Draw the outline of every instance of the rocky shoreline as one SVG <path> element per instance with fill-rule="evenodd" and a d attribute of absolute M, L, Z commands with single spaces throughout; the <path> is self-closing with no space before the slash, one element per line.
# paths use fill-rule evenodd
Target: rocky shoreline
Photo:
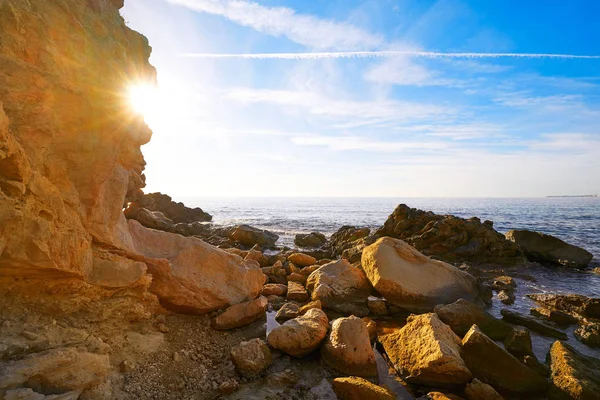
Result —
<path fill-rule="evenodd" d="M 317 231 L 296 236 L 296 248 L 279 247 L 277 234 L 245 225 L 217 227 L 209 214 L 198 208 L 189 208 L 160 193 L 143 194 L 145 163 L 140 148 L 152 135 L 147 125 L 124 104 L 122 89 L 132 81 L 154 82 L 156 72 L 148 62 L 151 49 L 145 37 L 127 28 L 119 13 L 123 0 L 34 0 L 0 2 L 0 275 L 0 400 L 192 399 L 500 399 L 504 398 L 597 399 L 600 392 L 600 361 L 592 349 L 600 347 L 600 299 L 576 294 L 527 292 L 526 282 L 535 282 L 540 268 L 559 280 L 563 270 L 579 274 L 593 260 L 589 252 L 542 233 L 525 231 L 496 232 L 492 222 L 439 215 L 400 204 L 378 230 L 344 225 L 329 238 Z M 525 295 L 535 304 L 528 313 L 517 307 Z M 540 355 L 541 342 L 548 346 Z"/>

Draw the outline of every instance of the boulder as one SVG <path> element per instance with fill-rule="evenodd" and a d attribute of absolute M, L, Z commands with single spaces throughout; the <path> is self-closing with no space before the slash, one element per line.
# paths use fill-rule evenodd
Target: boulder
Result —
<path fill-rule="evenodd" d="M 578 322 L 578 319 L 572 315 L 562 311 L 556 310 L 551 310 L 546 308 L 540 307 L 530 308 L 530 314 L 537 317 L 542 318 L 555 323 L 559 325 L 565 326 L 575 324 Z"/>
<path fill-rule="evenodd" d="M 560 265 L 568 267 L 579 268 L 583 268 L 587 266 L 594 256 L 587 251 L 579 247 L 567 243 L 553 236 L 526 230 L 512 230 L 506 233 L 506 238 L 515 243 L 522 249 L 529 260 Z"/>
<path fill-rule="evenodd" d="M 166 217 L 164 214 L 159 211 L 151 211 L 133 204 L 131 204 L 124 210 L 124 214 L 127 219 L 134 219 L 147 228 L 166 231 L 170 231 L 174 229 L 174 222 Z"/>
<path fill-rule="evenodd" d="M 523 326 L 528 328 L 542 335 L 551 337 L 563 340 L 567 340 L 568 336 L 563 332 L 548 325 L 532 317 L 524 315 L 506 309 L 500 310 L 504 320 L 510 323 Z"/>
<path fill-rule="evenodd" d="M 500 394 L 499 395 L 493 387 L 475 378 L 475 379 L 466 386 L 464 392 L 467 400 L 505 400 Z"/>
<path fill-rule="evenodd" d="M 447 263 L 426 257 L 414 248 L 401 240 L 386 237 L 380 239 L 375 243 L 365 248 L 362 255 L 362 267 L 374 288 L 389 301 L 398 306 L 414 312 L 424 312 L 431 311 L 437 304 L 449 304 L 461 298 L 468 300 L 475 300 L 479 293 L 477 281 L 473 276 Z"/>
<path fill-rule="evenodd" d="M 514 356 L 519 359 L 523 359 L 526 355 L 534 356 L 532 345 L 531 337 L 529 332 L 527 329 L 515 327 L 512 331 L 506 338 L 504 342 L 505 349 Z"/>
<path fill-rule="evenodd" d="M 367 299 L 367 306 L 370 312 L 371 313 L 377 316 L 383 316 L 388 314 L 388 311 L 385 299 L 384 299 L 371 296 Z"/>
<path fill-rule="evenodd" d="M 600 318 L 600 298 L 591 298 L 586 296 L 575 294 L 529 294 L 528 297 L 538 303 L 542 304 L 547 307 L 565 312 L 574 315 L 578 315 L 590 318 Z"/>
<path fill-rule="evenodd" d="M 257 245 L 268 247 L 273 247 L 279 236 L 271 232 L 252 227 L 248 225 L 239 225 L 231 230 L 231 232 L 228 237 L 246 246 L 250 247 L 259 244 Z"/>
<path fill-rule="evenodd" d="M 58 348 L 31 355 L 17 361 L 6 362 L 0 365 L 0 394 L 9 389 L 17 388 L 32 382 L 37 382 L 43 386 L 45 391 L 52 393 L 61 393 L 76 390 L 80 391 L 99 384 L 109 375 L 111 368 L 108 355 L 93 354 L 72 348 Z"/>
<path fill-rule="evenodd" d="M 334 369 L 346 375 L 350 375 L 368 377 L 377 375 L 377 370 L 373 348 L 372 348 L 367 327 L 363 320 L 355 316 L 351 316 L 346 318 L 339 318 L 333 321 L 330 333 L 321 348 L 321 355 L 325 363 Z"/>
<path fill-rule="evenodd" d="M 420 397 L 418 400 L 464 400 L 459 396 L 452 394 L 448 394 L 436 391 L 435 391 L 427 393 L 425 396 Z"/>
<path fill-rule="evenodd" d="M 287 302 L 281 306 L 281 307 L 278 311 L 275 318 L 277 322 L 281 323 L 299 316 L 299 307 L 297 303 L 291 302 Z"/>
<path fill-rule="evenodd" d="M 309 297 L 308 293 L 303 285 L 299 283 L 292 281 L 288 281 L 287 299 L 291 301 L 296 301 L 302 303 L 308 301 Z"/>
<path fill-rule="evenodd" d="M 250 249 L 247 253 L 244 259 L 249 260 L 254 260 L 258 262 L 261 268 L 264 267 L 268 267 L 269 263 L 268 258 L 264 256 L 262 252 L 261 252 L 257 250 Z"/>
<path fill-rule="evenodd" d="M 309 275 L 306 286 L 311 293 L 312 300 L 320 300 L 324 307 L 343 313 L 350 313 L 360 316 L 364 316 L 368 314 L 367 299 L 372 289 L 368 280 L 363 271 L 353 266 L 346 259 L 332 262 L 321 267 Z"/>
<path fill-rule="evenodd" d="M 229 307 L 221 314 L 212 320 L 212 328 L 219 330 L 225 330 L 238 328 L 249 324 L 259 319 L 264 318 L 268 302 L 266 298 L 261 296 L 256 299 L 249 301 L 233 305 Z"/>
<path fill-rule="evenodd" d="M 272 362 L 272 357 L 270 349 L 262 339 L 257 338 L 249 341 L 242 341 L 239 345 L 232 348 L 230 354 L 231 359 L 235 367 L 242 376 L 249 378 L 254 378 L 270 366 Z"/>
<path fill-rule="evenodd" d="M 543 393 L 546 389 L 546 380 L 526 366 L 484 334 L 475 324 L 465 336 L 462 341 L 462 356 L 469 369 L 477 379 L 489 384 L 498 390 L 521 395 L 530 395 L 538 393 Z"/>
<path fill-rule="evenodd" d="M 396 396 L 392 391 L 384 387 L 376 385 L 363 378 L 356 377 L 333 378 L 332 386 L 335 393 L 340 400 L 395 400 Z"/>
<path fill-rule="evenodd" d="M 600 400 L 600 361 L 599 359 L 586 356 L 578 352 L 570 346 L 557 340 L 552 346 L 547 356 L 547 360 L 550 365 L 551 373 L 551 380 L 552 384 L 548 393 L 548 398 L 552 400 L 565 400 L 569 399 L 584 400 Z"/>
<path fill-rule="evenodd" d="M 283 352 L 295 357 L 302 357 L 307 355 L 317 349 L 326 336 L 329 325 L 327 316 L 321 309 L 311 309 L 304 315 L 290 320 L 272 330 L 269 334 L 267 340 L 270 346 Z"/>
<path fill-rule="evenodd" d="M 408 317 L 407 323 L 403 328 L 387 335 L 379 336 L 379 340 L 395 369 L 407 383 L 431 386 L 447 386 L 467 384 L 473 377 L 460 356 L 461 341 L 459 337 L 433 313 Z"/>
<path fill-rule="evenodd" d="M 463 337 L 470 329 L 473 325 L 477 325 L 485 334 L 494 340 L 504 340 L 510 334 L 513 329 L 511 325 L 493 316 L 480 307 L 464 299 L 460 299 L 453 303 L 446 305 L 437 305 L 434 309 L 441 321 L 450 326 L 451 328 L 458 336 Z"/>
<path fill-rule="evenodd" d="M 308 310 L 313 309 L 313 308 L 322 309 L 322 303 L 318 300 L 314 301 L 311 301 L 300 307 L 298 311 L 299 315 L 304 315 Z"/>
<path fill-rule="evenodd" d="M 575 337 L 580 341 L 585 344 L 591 347 L 600 347 L 600 323 L 594 322 L 580 325 L 574 332 Z"/>
<path fill-rule="evenodd" d="M 150 193 L 145 195 L 137 200 L 137 203 L 142 207 L 152 211 L 157 211 L 162 213 L 168 218 L 176 223 L 188 223 L 208 221 L 212 221 L 212 216 L 199 208 L 192 208 L 186 207 L 182 202 L 174 202 L 170 196 L 160 193 Z"/>
<path fill-rule="evenodd" d="M 493 229 L 493 224 L 489 221 L 482 222 L 477 218 L 464 219 L 450 215 L 439 215 L 409 207 L 401 203 L 388 218 L 383 227 L 377 230 L 375 235 L 379 237 L 387 236 L 403 240 L 427 256 L 453 263 L 460 262 L 506 264 L 518 264 L 526 261 L 518 246 Z"/>
<path fill-rule="evenodd" d="M 296 282 L 302 285 L 304 285 L 307 279 L 307 276 L 296 272 L 292 272 L 294 273 L 289 274 L 286 278 L 288 282 L 291 281 Z"/>
<path fill-rule="evenodd" d="M 240 257 L 226 252 L 205 243 L 198 239 L 145 228 L 137 221 L 129 220 L 129 230 L 136 250 L 148 258 L 144 259 L 153 278 L 151 291 L 157 295 L 164 306 L 176 311 L 202 314 L 255 298 L 263 287 L 265 276 L 255 261 L 245 261 Z"/>
<path fill-rule="evenodd" d="M 321 233 L 317 232 L 312 232 L 308 234 L 296 234 L 294 242 L 297 246 L 307 248 L 315 248 L 320 247 L 327 242 L 326 236 Z"/>
<path fill-rule="evenodd" d="M 330 250 L 333 256 L 342 256 L 345 250 L 347 250 L 356 247 L 358 241 L 367 237 L 370 233 L 370 229 L 365 227 L 343 226 L 332 235 L 325 247 Z"/>
<path fill-rule="evenodd" d="M 285 296 L 287 292 L 287 285 L 281 284 L 274 284 L 271 283 L 264 285 L 260 293 L 264 296 L 274 295 L 279 296 Z"/>
<path fill-rule="evenodd" d="M 317 264 L 317 260 L 313 257 L 309 255 L 301 253 L 294 253 L 290 255 L 287 257 L 288 261 L 300 267 L 306 267 L 311 266 Z"/>

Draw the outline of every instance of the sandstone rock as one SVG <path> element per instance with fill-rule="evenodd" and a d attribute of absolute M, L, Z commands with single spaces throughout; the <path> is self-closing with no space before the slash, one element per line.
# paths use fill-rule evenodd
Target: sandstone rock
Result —
<path fill-rule="evenodd" d="M 266 298 L 261 295 L 259 298 L 249 301 L 233 305 L 229 307 L 221 314 L 216 317 L 212 322 L 213 328 L 220 330 L 226 330 L 241 327 L 249 324 L 259 319 L 264 318 L 268 302 Z"/>
<path fill-rule="evenodd" d="M 299 283 L 303 286 L 307 279 L 307 276 L 303 275 L 299 273 L 294 272 L 287 276 L 287 278 L 286 278 L 288 282 L 291 281 Z"/>
<path fill-rule="evenodd" d="M 380 316 L 387 315 L 388 313 L 386 302 L 384 299 L 374 297 L 370 296 L 367 300 L 367 306 L 370 312 L 375 315 Z"/>
<path fill-rule="evenodd" d="M 542 335 L 552 337 L 563 340 L 567 340 L 568 336 L 563 332 L 558 330 L 535 319 L 531 317 L 514 312 L 504 308 L 501 312 L 504 320 L 510 323 L 523 326 L 528 328 Z"/>
<path fill-rule="evenodd" d="M 342 226 L 339 230 L 332 235 L 325 247 L 330 250 L 333 256 L 341 256 L 345 250 L 355 247 L 359 240 L 369 236 L 370 232 L 370 228 L 362 228 L 350 226 Z"/>
<path fill-rule="evenodd" d="M 250 249 L 244 259 L 249 260 L 254 260 L 258 262 L 261 268 L 262 267 L 267 267 L 269 264 L 267 257 L 264 256 L 262 252 L 255 250 Z"/>
<path fill-rule="evenodd" d="M 478 306 L 462 298 L 451 304 L 436 306 L 434 310 L 442 321 L 451 327 L 451 328 L 458 336 L 463 337 L 470 329 L 473 325 L 477 325 L 486 335 L 495 340 L 504 340 L 510 333 L 513 329 L 511 325 L 494 317 Z"/>
<path fill-rule="evenodd" d="M 320 268 L 321 265 L 317 265 L 319 264 L 315 265 L 314 265 L 302 268 L 300 272 L 303 275 L 307 277 L 313 272 L 319 268 Z"/>
<path fill-rule="evenodd" d="M 127 219 L 134 219 L 147 228 L 166 231 L 170 231 L 174 229 L 174 223 L 159 211 L 152 211 L 139 207 L 135 204 L 131 204 L 124 210 L 124 214 Z"/>
<path fill-rule="evenodd" d="M 294 253 L 287 257 L 289 262 L 290 262 L 300 267 L 304 267 L 311 266 L 317 264 L 317 260 L 313 257 L 309 255 L 301 253 Z"/>
<path fill-rule="evenodd" d="M 238 242 L 246 246 L 253 246 L 257 244 L 261 246 L 269 247 L 273 247 L 280 236 L 266 230 L 262 230 L 246 225 L 241 225 L 236 227 L 235 227 L 229 235 L 229 238 Z"/>
<path fill-rule="evenodd" d="M 565 242 L 553 236 L 541 233 L 524 230 L 512 230 L 506 233 L 506 238 L 515 243 L 523 250 L 528 258 L 532 261 L 546 262 L 565 266 L 569 267 L 580 268 L 587 266 L 594 256 L 587 251 L 579 247 L 565 243 Z"/>
<path fill-rule="evenodd" d="M 549 367 L 545 364 L 540 362 L 535 356 L 531 355 L 526 355 L 523 359 L 523 364 L 527 366 L 541 376 L 546 378 L 550 377 L 550 372 Z"/>
<path fill-rule="evenodd" d="M 574 332 L 575 337 L 583 343 L 591 347 L 600 347 L 600 323 L 595 322 L 593 323 L 583 324 L 578 327 Z"/>
<path fill-rule="evenodd" d="M 498 294 L 498 298 L 503 304 L 510 305 L 514 304 L 516 298 L 515 294 L 511 291 L 501 290 Z"/>
<path fill-rule="evenodd" d="M 440 392 L 435 391 L 437 392 L 431 392 L 427 393 L 427 395 L 420 397 L 419 400 L 464 400 L 459 396 L 451 394 L 447 394 Z"/>
<path fill-rule="evenodd" d="M 147 267 L 145 263 L 127 258 L 102 249 L 95 248 L 92 253 L 93 257 L 92 268 L 85 273 L 85 280 L 91 284 L 109 289 L 114 288 L 121 288 L 133 286 L 146 275 Z"/>
<path fill-rule="evenodd" d="M 504 342 L 505 349 L 514 356 L 519 359 L 521 359 L 527 355 L 534 356 L 532 347 L 532 343 L 530 334 L 528 330 L 523 328 L 519 328 L 515 327 L 512 331 L 506 338 Z"/>
<path fill-rule="evenodd" d="M 274 295 L 279 296 L 284 296 L 287 292 L 287 285 L 281 284 L 268 284 L 264 285 L 260 293 L 264 296 Z"/>
<path fill-rule="evenodd" d="M 477 379 L 473 379 L 465 388 L 465 395 L 468 400 L 505 400 L 500 394 L 499 395 L 493 387 L 489 385 L 484 383 Z"/>
<path fill-rule="evenodd" d="M 333 321 L 331 330 L 325 342 L 321 348 L 321 355 L 326 364 L 343 374 L 367 377 L 377 375 L 374 352 L 370 342 L 369 333 L 366 325 L 361 319 L 354 316 L 344 318 L 339 318 Z"/>
<path fill-rule="evenodd" d="M 475 324 L 462 340 L 462 356 L 469 369 L 476 378 L 491 385 L 496 389 L 512 393 L 526 394 L 543 393 L 546 388 L 546 381 L 535 372 L 527 367 L 505 350 L 500 347 L 483 333 Z"/>
<path fill-rule="evenodd" d="M 173 202 L 170 196 L 160 193 L 149 193 L 136 200 L 140 206 L 152 211 L 157 211 L 162 213 L 168 218 L 176 223 L 190 223 L 198 221 L 212 221 L 212 216 L 199 208 L 192 208 L 186 207 L 182 202 Z"/>
<path fill-rule="evenodd" d="M 377 230 L 376 236 L 380 237 L 387 236 L 403 240 L 425 255 L 449 262 L 461 262 L 507 264 L 523 263 L 525 259 L 517 245 L 507 240 L 504 236 L 493 229 L 491 222 L 487 221 L 482 224 L 478 218 L 463 219 L 450 215 L 438 215 L 413 208 L 400 204 L 388 218 L 383 227 Z"/>
<path fill-rule="evenodd" d="M 578 322 L 577 318 L 567 313 L 561 311 L 548 309 L 546 308 L 539 307 L 530 309 L 530 314 L 534 316 L 546 319 L 559 325 L 565 326 L 574 324 Z"/>
<path fill-rule="evenodd" d="M 430 313 L 417 316 L 411 316 L 403 328 L 388 335 L 380 336 L 379 340 L 383 346 L 390 360 L 401 377 L 409 383 L 431 386 L 457 385 L 465 384 L 471 380 L 472 375 L 460 356 L 460 340 L 449 327 L 439 320 L 435 314 Z"/>
<path fill-rule="evenodd" d="M 234 365 L 240 374 L 248 378 L 252 378 L 258 375 L 271 365 L 272 361 L 272 357 L 270 349 L 262 339 L 255 338 L 249 341 L 242 342 L 231 350 L 230 356 Z"/>
<path fill-rule="evenodd" d="M 287 302 L 281 306 L 281 307 L 278 311 L 275 318 L 277 322 L 281 323 L 290 319 L 296 318 L 299 314 L 299 307 L 297 303 L 291 302 Z"/>
<path fill-rule="evenodd" d="M 295 357 L 302 357 L 307 355 L 317 349 L 327 334 L 329 324 L 327 316 L 322 310 L 316 309 L 311 309 L 304 315 L 288 321 L 280 326 L 273 329 L 269 334 L 267 340 L 270 346 Z"/>
<path fill-rule="evenodd" d="M 266 278 L 255 261 L 244 261 L 239 257 L 211 246 L 198 239 L 144 228 L 137 221 L 129 220 L 129 227 L 136 250 L 145 256 L 157 260 L 145 260 L 153 277 L 151 289 L 160 299 L 163 305 L 177 311 L 196 313 L 205 313 L 254 298 L 258 295 Z"/>
<path fill-rule="evenodd" d="M 600 360 L 592 357 L 586 356 L 578 352 L 570 346 L 557 340 L 552 346 L 547 357 L 550 364 L 551 372 L 551 380 L 552 384 L 548 393 L 549 400 L 563 400 L 570 399 L 585 400 L 600 399 Z"/>
<path fill-rule="evenodd" d="M 376 243 L 364 249 L 362 257 L 362 267 L 374 288 L 388 300 L 396 305 L 414 312 L 431 311 L 436 305 L 452 303 L 460 298 L 474 300 L 478 294 L 478 284 L 474 277 L 446 263 L 428 258 L 401 240 L 389 238 L 381 238 Z"/>
<path fill-rule="evenodd" d="M 363 317 L 362 319 L 365 324 L 366 325 L 370 340 L 373 341 L 377 338 L 378 328 L 376 322 L 367 317 Z"/>
<path fill-rule="evenodd" d="M 353 266 L 346 260 L 339 260 L 322 266 L 308 276 L 306 287 L 311 293 L 312 300 L 320 300 L 324 307 L 329 308 L 344 313 L 352 313 L 358 316 L 364 316 L 368 314 L 367 301 L 372 288 L 363 271 Z"/>
<path fill-rule="evenodd" d="M 307 292 L 303 285 L 297 282 L 289 281 L 288 286 L 287 299 L 291 301 L 297 301 L 301 303 L 308 301 L 309 297 Z"/>
<path fill-rule="evenodd" d="M 374 384 L 363 378 L 357 377 L 347 377 L 343 378 L 335 378 L 332 382 L 333 390 L 340 400 L 395 400 L 396 396 L 393 392 L 386 388 Z"/>
<path fill-rule="evenodd" d="M 314 308 L 318 309 L 322 309 L 322 303 L 318 300 L 314 301 L 311 301 L 300 307 L 298 311 L 299 315 L 303 315 L 309 310 Z"/>
<path fill-rule="evenodd" d="M 6 390 L 19 387 L 27 383 L 33 385 L 36 381 L 43 386 L 45 391 L 60 393 L 76 390 L 80 391 L 100 383 L 107 377 L 110 371 L 109 356 L 82 352 L 72 348 L 59 348 L 37 353 L 20 360 L 5 363 L 0 366 L 0 394 Z"/>
<path fill-rule="evenodd" d="M 502 290 L 511 291 L 515 289 L 517 285 L 513 278 L 508 276 L 499 276 L 494 279 L 492 286 L 495 290 L 502 291 Z"/>
<path fill-rule="evenodd" d="M 310 248 L 314 248 L 322 246 L 327 241 L 326 237 L 322 233 L 316 232 L 312 232 L 308 234 L 296 234 L 294 242 L 295 244 L 300 247 Z"/>
<path fill-rule="evenodd" d="M 531 294 L 526 296 L 537 302 L 551 308 L 573 314 L 577 314 L 585 317 L 600 318 L 600 298 L 592 298 L 581 295 L 573 294 Z"/>

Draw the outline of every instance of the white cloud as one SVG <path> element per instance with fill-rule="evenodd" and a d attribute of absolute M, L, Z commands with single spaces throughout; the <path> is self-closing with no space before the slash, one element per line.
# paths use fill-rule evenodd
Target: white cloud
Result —
<path fill-rule="evenodd" d="M 388 153 L 403 151 L 442 150 L 451 147 L 450 143 L 440 141 L 430 142 L 420 141 L 422 142 L 412 141 L 389 141 L 371 140 L 367 138 L 355 136 L 306 136 L 302 137 L 294 137 L 291 139 L 294 144 L 301 146 L 322 146 L 327 147 L 333 150 L 344 151 L 354 150 L 363 151 L 370 151 Z"/>
<path fill-rule="evenodd" d="M 251 1 L 235 0 L 168 0 L 169 2 L 187 7 L 194 10 L 222 16 L 236 23 L 273 36 L 284 36 L 297 43 L 316 49 L 333 49 L 337 48 L 346 50 L 361 49 L 370 49 L 379 47 L 384 41 L 382 36 L 367 31 L 347 23 L 323 19 L 308 15 L 299 14 L 290 8 L 280 7 L 267 7 Z"/>

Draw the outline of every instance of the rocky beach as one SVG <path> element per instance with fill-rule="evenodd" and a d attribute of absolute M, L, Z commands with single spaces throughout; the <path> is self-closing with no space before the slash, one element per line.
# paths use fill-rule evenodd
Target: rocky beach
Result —
<path fill-rule="evenodd" d="M 206 210 L 186 206 L 163 193 L 145 193 L 144 159 L 141 148 L 153 135 L 141 116 L 132 111 L 123 94 L 130 82 L 156 82 L 156 71 L 149 62 L 151 47 L 144 36 L 128 28 L 119 12 L 124 0 L 0 1 L 0 400 L 215 399 L 468 399 L 600 399 L 600 298 L 564 290 L 564 283 L 575 275 L 597 279 L 594 254 L 550 234 L 524 229 L 497 232 L 492 221 L 438 214 L 399 203 L 377 227 L 341 225 L 332 234 L 315 231 L 296 234 L 293 244 L 282 245 L 277 233 L 247 224 L 219 225 Z M 534 283 L 545 287 L 543 292 L 531 289 Z"/>

